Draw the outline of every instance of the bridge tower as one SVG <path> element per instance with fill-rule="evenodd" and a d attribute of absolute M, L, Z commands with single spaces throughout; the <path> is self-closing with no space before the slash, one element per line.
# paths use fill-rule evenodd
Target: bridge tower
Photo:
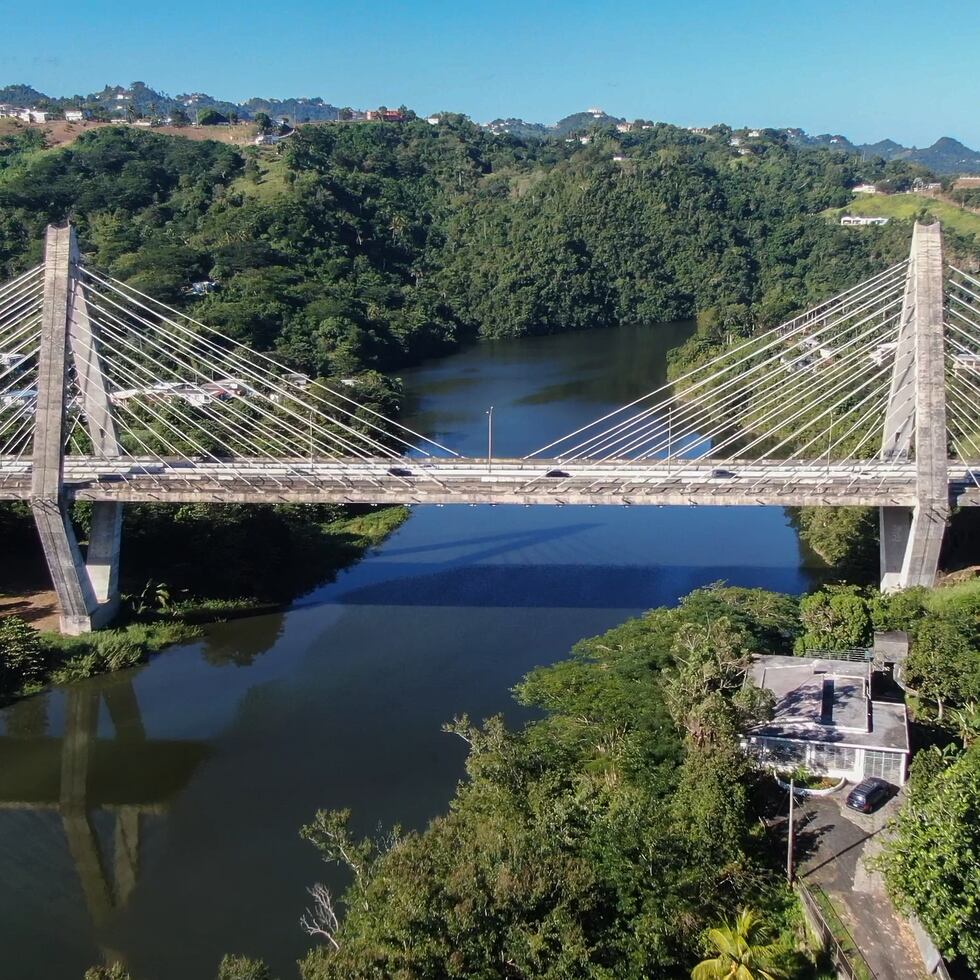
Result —
<path fill-rule="evenodd" d="M 944 351 L 944 294 L 942 241 L 940 224 L 924 225 L 917 222 L 914 227 L 907 283 L 903 303 L 880 458 L 907 461 L 914 451 L 916 474 L 916 504 L 913 508 L 880 507 L 880 557 L 881 587 L 883 591 L 934 585 L 949 507 Z"/>
<path fill-rule="evenodd" d="M 79 408 L 84 414 L 93 455 L 105 458 L 120 455 L 120 451 L 108 392 L 102 370 L 97 341 L 78 279 L 79 252 L 73 227 L 50 225 L 46 232 L 42 315 L 30 504 L 60 607 L 62 632 L 75 636 L 109 622 L 118 608 L 118 564 L 121 532 L 122 504 L 111 502 L 93 503 L 88 549 L 84 559 L 72 525 L 64 485 L 64 470 L 69 382 L 73 373 Z"/>

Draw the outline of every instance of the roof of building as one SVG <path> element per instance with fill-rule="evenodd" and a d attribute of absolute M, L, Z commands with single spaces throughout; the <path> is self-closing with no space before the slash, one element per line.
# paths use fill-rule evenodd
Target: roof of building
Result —
<path fill-rule="evenodd" d="M 772 692 L 775 698 L 772 719 L 752 728 L 751 735 L 908 751 L 908 735 L 905 705 L 898 703 L 871 701 L 869 697 L 870 664 L 805 657 L 762 655 L 754 658 L 748 677 L 755 685 Z"/>

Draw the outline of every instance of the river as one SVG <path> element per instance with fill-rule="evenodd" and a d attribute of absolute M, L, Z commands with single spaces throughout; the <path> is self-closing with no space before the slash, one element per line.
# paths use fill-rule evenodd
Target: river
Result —
<path fill-rule="evenodd" d="M 137 980 L 211 980 L 224 951 L 264 957 L 282 980 L 296 976 L 295 962 L 312 943 L 299 927 L 308 885 L 320 879 L 337 889 L 344 881 L 297 834 L 318 807 L 352 809 L 354 829 L 369 834 L 395 823 L 417 828 L 445 808 L 463 771 L 464 745 L 439 729 L 458 712 L 480 718 L 502 711 L 513 724 L 524 717 L 508 692 L 529 668 L 563 657 L 575 641 L 715 580 L 798 593 L 808 585 L 799 542 L 783 511 L 775 508 L 537 507 L 416 507 L 408 521 L 382 545 L 336 579 L 298 600 L 288 612 L 212 626 L 201 641 L 173 648 L 140 669 L 59 689 L 17 705 L 0 715 L 0 942 L 5 980 L 80 980 L 84 970 L 106 956 L 122 958 Z M 689 335 L 689 324 L 661 324 L 483 344 L 404 373 L 412 424 L 467 454 L 486 454 L 486 409 L 494 405 L 494 453 L 519 456 L 663 382 L 666 351 Z"/>

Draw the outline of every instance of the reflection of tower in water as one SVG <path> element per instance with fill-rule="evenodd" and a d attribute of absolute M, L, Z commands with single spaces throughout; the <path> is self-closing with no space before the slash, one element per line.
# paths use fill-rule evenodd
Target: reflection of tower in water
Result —
<path fill-rule="evenodd" d="M 6 734 L 0 737 L 0 809 L 58 812 L 71 860 L 77 872 L 88 913 L 97 931 L 108 924 L 114 912 L 124 908 L 136 885 L 139 868 L 141 823 L 144 815 L 163 812 L 167 804 L 188 782 L 207 750 L 200 742 L 147 739 L 130 673 L 124 676 L 73 685 L 65 690 L 64 734 L 60 737 L 47 735 L 46 695 L 17 704 L 6 713 Z M 112 815 L 112 839 L 102 846 L 94 819 L 99 810 Z M 103 699 L 114 731 L 112 737 L 98 737 L 98 722 Z M 122 958 L 105 949 L 107 961 Z"/>

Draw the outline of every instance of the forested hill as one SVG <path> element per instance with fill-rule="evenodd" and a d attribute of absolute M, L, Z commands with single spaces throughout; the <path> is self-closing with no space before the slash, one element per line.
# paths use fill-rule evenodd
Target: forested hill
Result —
<path fill-rule="evenodd" d="M 368 368 L 391 369 L 479 334 L 490 337 L 699 316 L 706 332 L 726 333 L 774 322 L 862 278 L 906 253 L 909 227 L 895 222 L 882 229 L 845 230 L 817 213 L 846 203 L 857 179 L 908 183 L 916 169 L 903 162 L 871 163 L 843 154 L 793 148 L 783 140 L 762 140 L 748 153 L 664 124 L 636 133 L 596 135 L 589 144 L 528 141 L 488 133 L 458 116 L 438 124 L 306 126 L 275 148 L 239 148 L 122 128 L 99 128 L 58 150 L 39 149 L 30 134 L 0 138 L 0 273 L 5 277 L 38 260 L 45 222 L 69 217 L 76 222 L 89 261 L 168 303 L 191 306 L 186 287 L 195 280 L 214 279 L 217 291 L 192 303 L 195 315 L 262 349 L 275 349 L 298 367 L 327 374 Z"/>

